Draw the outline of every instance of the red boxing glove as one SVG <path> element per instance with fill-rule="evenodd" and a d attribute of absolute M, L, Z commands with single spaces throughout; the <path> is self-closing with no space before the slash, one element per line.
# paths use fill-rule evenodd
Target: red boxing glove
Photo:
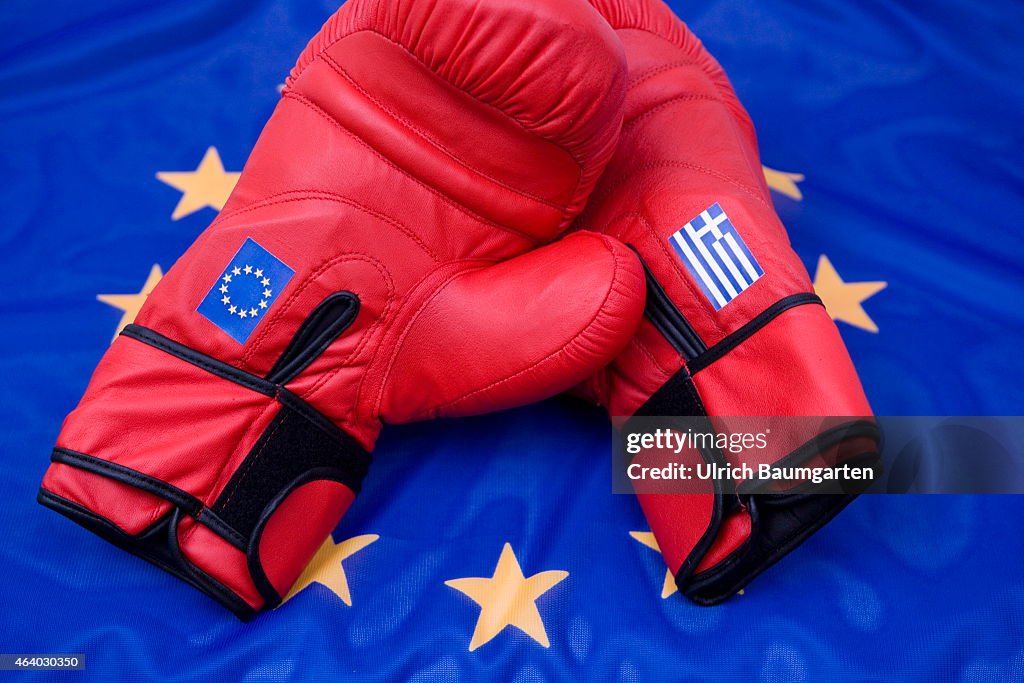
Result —
<path fill-rule="evenodd" d="M 570 227 L 615 148 L 626 76 L 620 44 L 595 10 L 577 0 L 348 0 L 303 51 L 225 209 L 156 287 L 134 324 L 125 329 L 101 361 L 82 400 L 64 424 L 39 496 L 42 503 L 197 586 L 244 618 L 278 604 L 357 494 L 381 424 L 496 410 L 548 397 L 582 381 L 623 349 L 643 314 L 644 275 L 636 256 L 609 237 L 584 233 L 541 247 Z"/>
<path fill-rule="evenodd" d="M 629 78 L 620 144 L 577 225 L 613 236 L 637 249 L 648 270 L 647 316 L 627 350 L 609 367 L 582 387 L 583 393 L 605 405 L 613 416 L 711 416 L 707 423 L 721 430 L 724 416 L 843 416 L 843 420 L 777 420 L 766 452 L 693 451 L 685 465 L 755 463 L 805 465 L 877 461 L 877 431 L 856 372 L 836 328 L 820 302 L 773 209 L 760 164 L 754 128 L 721 68 L 684 24 L 659 0 L 590 0 L 617 33 L 626 50 Z M 682 593 L 701 605 L 726 599 L 833 517 L 852 499 L 853 495 L 811 495 L 793 488 L 778 495 L 751 495 L 742 481 L 706 482 L 683 495 L 638 491 L 645 515 Z"/>

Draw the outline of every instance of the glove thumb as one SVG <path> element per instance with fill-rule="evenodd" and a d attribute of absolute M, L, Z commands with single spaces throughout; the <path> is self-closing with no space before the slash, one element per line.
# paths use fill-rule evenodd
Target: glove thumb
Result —
<path fill-rule="evenodd" d="M 468 415 L 503 409 L 533 402 L 567 390 L 610 362 L 630 341 L 641 319 L 646 298 L 643 268 L 632 250 L 611 237 L 580 231 L 559 241 L 495 265 L 474 270 L 447 283 L 425 304 L 409 327 L 389 374 L 402 379 L 402 392 L 386 391 L 381 413 L 387 422 Z"/>

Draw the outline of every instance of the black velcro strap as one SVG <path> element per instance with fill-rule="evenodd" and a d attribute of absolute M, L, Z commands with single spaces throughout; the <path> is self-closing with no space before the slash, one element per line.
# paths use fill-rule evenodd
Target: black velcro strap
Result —
<path fill-rule="evenodd" d="M 700 418 L 704 431 L 711 433 L 713 428 L 688 370 L 684 366 L 658 389 L 634 414 L 634 418 L 655 417 L 664 419 L 664 427 L 672 428 L 673 417 L 688 418 Z M 735 509 L 739 502 L 731 482 L 724 482 L 716 477 L 710 483 L 714 493 L 710 520 L 702 535 L 681 565 L 676 575 L 677 583 L 685 581 L 692 573 L 717 536 L 724 516 Z M 720 451 L 712 445 L 698 449 L 705 462 L 723 466 L 727 462 Z M 621 429 L 626 435 L 637 429 L 637 423 L 631 417 Z"/>
<path fill-rule="evenodd" d="M 681 588 L 686 597 L 698 604 L 707 606 L 719 604 L 735 594 L 757 576 L 770 567 L 830 521 L 856 497 L 857 491 L 846 495 L 780 494 L 766 494 L 747 498 L 746 503 L 755 527 L 748 541 L 726 559 L 691 577 Z"/>
<path fill-rule="evenodd" d="M 636 416 L 656 417 L 665 416 L 707 416 L 707 412 L 698 394 L 690 374 L 686 368 L 681 368 L 646 401 L 636 412 Z"/>
<path fill-rule="evenodd" d="M 204 510 L 197 500 L 190 506 L 181 505 L 185 493 L 155 480 L 134 484 L 142 488 L 152 488 L 159 485 L 171 490 L 158 493 L 201 521 L 228 541 L 241 548 L 245 548 L 266 506 L 298 479 L 314 469 L 326 478 L 340 482 L 357 494 L 369 466 L 370 455 L 357 441 L 277 381 L 257 376 L 188 347 L 146 327 L 130 324 L 120 334 L 154 347 L 227 380 L 276 399 L 281 406 L 277 415 L 256 443 L 213 506 Z M 327 298 L 326 313 L 313 319 L 323 318 L 323 331 L 316 325 L 300 333 L 297 338 L 315 338 L 309 353 L 302 344 L 293 343 L 282 357 L 294 357 L 282 364 L 278 379 L 283 381 L 308 364 L 351 323 L 358 310 L 358 298 L 346 291 Z M 106 475 L 125 480 L 125 473 L 106 471 Z"/>
<path fill-rule="evenodd" d="M 212 507 L 213 513 L 245 538 L 250 538 L 267 506 L 296 480 L 313 470 L 323 473 L 319 478 L 338 481 L 357 493 L 369 466 L 370 456 L 353 438 L 329 424 L 318 414 L 314 417 L 289 400 L 282 400 L 279 412 L 250 451 Z"/>

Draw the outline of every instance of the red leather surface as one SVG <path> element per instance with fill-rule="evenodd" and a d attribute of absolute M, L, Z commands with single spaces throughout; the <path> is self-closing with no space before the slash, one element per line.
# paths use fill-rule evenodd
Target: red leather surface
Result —
<path fill-rule="evenodd" d="M 500 409 L 527 402 L 540 393 L 556 393 L 567 381 L 580 382 L 604 362 L 608 347 L 623 348 L 638 323 L 643 310 L 635 306 L 634 293 L 644 291 L 643 274 L 635 268 L 635 255 L 623 244 L 583 231 L 516 259 L 487 268 L 460 271 L 418 309 L 397 342 L 388 376 L 407 378 L 402 394 L 382 393 L 381 416 L 395 422 L 438 416 L 453 416 Z M 580 289 L 602 296 L 569 302 L 564 300 L 565 292 Z M 461 334 L 439 336 L 438 330 L 450 327 Z M 573 308 L 569 316 L 561 315 L 566 308 Z M 474 357 L 472 365 L 463 361 Z"/>
<path fill-rule="evenodd" d="M 640 505 L 656 538 L 667 565 L 676 575 L 694 547 L 699 545 L 713 521 L 715 496 L 714 482 L 707 480 L 697 480 L 689 482 L 683 487 L 673 479 L 653 480 L 639 481 L 635 487 Z M 699 451 L 693 448 L 684 448 L 677 454 L 674 449 L 647 449 L 636 455 L 631 464 L 643 467 L 661 468 L 670 463 L 678 463 L 693 470 L 704 461 Z"/>
<path fill-rule="evenodd" d="M 141 533 L 172 509 L 172 504 L 163 499 L 134 487 L 91 472 L 79 470 L 60 463 L 52 463 L 46 472 L 42 484 L 43 488 L 67 500 L 73 501 L 90 510 L 100 512 L 110 522 L 126 533 L 133 535 Z"/>
<path fill-rule="evenodd" d="M 654 535 L 667 566 L 674 575 L 678 574 L 681 566 L 704 537 L 712 523 L 714 508 L 714 494 L 710 491 L 706 494 L 638 494 L 637 498 Z"/>
<path fill-rule="evenodd" d="M 871 409 L 861 387 L 859 379 L 836 327 L 821 305 L 805 305 L 788 310 L 739 345 L 720 361 L 714 363 L 694 375 L 694 381 L 710 413 L 728 416 L 741 415 L 770 416 L 781 415 L 814 416 L 870 416 Z"/>
<path fill-rule="evenodd" d="M 625 73 L 621 48 L 614 35 L 591 8 L 577 0 L 549 0 L 526 2 L 491 0 L 482 3 L 471 0 L 363 0 L 347 4 L 329 20 L 301 55 L 286 85 L 294 87 L 306 68 L 339 38 L 360 31 L 382 34 L 445 82 L 515 122 L 519 128 L 563 148 L 578 163 L 578 182 L 570 199 L 562 227 L 567 227 L 586 199 L 616 143 L 617 130 L 607 122 L 620 118 Z M 501 141 L 480 136 L 479 154 L 495 176 L 504 179 L 520 175 L 505 170 L 507 160 L 502 152 L 486 159 L 486 150 L 502 150 Z M 430 119 L 430 106 L 419 105 L 416 117 L 424 129 L 449 127 L 450 119 Z M 544 240 L 553 235 L 544 228 L 536 225 L 530 229 Z M 566 178 L 557 179 L 548 168 L 543 168 L 550 181 L 561 184 Z M 391 68 L 381 63 L 379 71 Z"/>
<path fill-rule="evenodd" d="M 619 44 L 591 8 L 566 0 L 519 4 L 495 2 L 489 11 L 477 12 L 474 3 L 451 0 L 441 3 L 346 3 L 304 52 L 222 215 L 158 285 L 137 321 L 185 344 L 259 374 L 267 370 L 310 310 L 329 292 L 350 288 L 360 297 L 361 309 L 353 328 L 289 387 L 371 448 L 379 427 L 378 405 L 394 414 L 391 421 L 424 416 L 411 383 L 391 371 L 395 346 L 415 319 L 414 336 L 439 342 L 421 351 L 410 345 L 422 373 L 434 365 L 459 368 L 458 377 L 499 377 L 522 371 L 522 381 L 478 409 L 467 403 L 459 412 L 505 407 L 548 396 L 581 377 L 579 360 L 564 351 L 592 321 L 606 330 L 607 340 L 595 332 L 587 364 L 597 367 L 627 342 L 641 306 L 637 263 L 606 241 L 604 249 L 580 249 L 567 261 L 567 251 L 539 251 L 519 271 L 527 273 L 545 258 L 575 274 L 591 269 L 601 276 L 558 280 L 573 291 L 556 307 L 550 307 L 527 329 L 506 325 L 502 339 L 487 327 L 496 308 L 513 314 L 518 306 L 494 288 L 476 326 L 486 337 L 456 354 L 465 334 L 442 318 L 416 314 L 465 273 L 517 256 L 558 235 L 573 217 L 610 154 L 617 133 L 624 77 Z M 287 291 L 244 346 L 199 316 L 182 316 L 179 309 L 196 307 L 223 268 L 223 254 L 232 252 L 249 235 L 297 271 Z M 444 28 L 465 17 L 494 38 L 472 49 Z M 408 93 L 434 93 L 446 118 L 430 118 L 431 107 L 415 108 Z M 519 367 L 491 344 L 532 349 Z M 549 283 L 532 286 L 513 271 L 516 287 L 543 290 Z M 511 151 L 524 155 L 518 165 L 506 163 Z M 564 96 L 565 77 L 579 85 Z M 454 150 L 443 145 L 455 136 L 462 141 Z M 455 53 L 439 59 L 449 40 Z M 498 356 L 505 359 L 499 373 L 491 365 Z M 480 283 L 498 285 L 500 272 Z M 372 66 L 362 48 L 372 44 Z M 535 383 L 527 366 L 537 366 Z M 429 45 L 421 34 L 430 26 Z M 538 366 L 541 355 L 555 356 Z M 293 239 L 301 224 L 302 240 Z"/>
<path fill-rule="evenodd" d="M 289 389 L 371 450 L 383 420 L 398 421 L 495 409 L 537 400 L 566 389 L 614 358 L 628 341 L 643 311 L 643 271 L 631 252 L 607 237 L 575 236 L 563 245 L 537 249 L 565 231 L 582 207 L 618 141 L 626 74 L 621 44 L 593 8 L 577 0 L 348 0 L 305 48 L 223 211 L 155 288 L 135 321 L 181 344 L 256 375 L 266 375 L 313 308 L 331 293 L 347 289 L 361 301 L 358 316 L 344 334 L 287 385 Z M 275 401 L 124 337 L 114 344 L 60 436 L 59 445 L 131 467 L 186 490 L 208 504 L 217 497 L 277 409 Z M 249 237 L 295 272 L 244 344 L 195 311 L 240 247 Z M 293 503 L 280 515 L 306 536 L 290 539 L 275 526 L 261 551 L 282 588 L 324 537 L 339 503 L 321 501 L 321 509 L 304 511 L 313 524 L 303 525 Z M 59 480 L 84 476 L 68 467 L 51 470 L 46 483 L 102 516 L 116 513 L 126 531 L 166 511 L 164 502 L 110 486 L 101 497 Z M 203 526 L 182 521 L 183 554 L 254 604 L 238 553 Z"/>
<path fill-rule="evenodd" d="M 267 521 L 262 533 L 258 549 L 259 560 L 265 574 L 280 595 L 284 596 L 289 590 L 323 541 L 337 525 L 355 498 L 355 494 L 347 487 L 337 482 L 325 480 L 316 480 L 294 489 L 273 512 Z M 300 528 L 304 533 L 296 534 Z"/>
<path fill-rule="evenodd" d="M 95 371 L 86 394 L 74 411 L 66 418 L 56 445 L 124 466 L 173 485 L 210 505 L 280 408 L 275 399 L 249 390 L 133 338 L 118 337 Z M 168 508 L 163 500 L 148 495 L 135 496 L 135 515 L 151 523 Z M 106 514 L 106 505 L 93 490 L 88 508 Z M 113 489 L 110 505 L 122 506 L 117 489 Z M 78 476 L 69 468 L 61 469 L 70 476 Z M 75 497 L 71 499 L 84 504 L 86 500 Z"/>
<path fill-rule="evenodd" d="M 752 521 L 749 514 L 743 509 L 725 517 L 715 536 L 714 541 L 707 551 L 701 558 L 693 573 L 703 572 L 722 561 L 738 548 L 749 538 L 752 531 Z"/>
<path fill-rule="evenodd" d="M 682 22 L 660 0 L 590 0 L 615 30 L 626 51 L 629 74 L 621 142 L 576 226 L 613 236 L 635 247 L 669 297 L 708 347 L 713 347 L 785 296 L 812 292 L 810 280 L 773 209 L 761 168 L 754 128 L 720 66 Z M 804 305 L 789 310 L 694 376 L 697 391 L 709 415 L 870 416 L 871 412 L 850 359 L 834 325 L 820 305 Z M 764 275 L 717 312 L 669 244 L 668 237 L 715 202 L 720 204 L 764 271 Z M 713 529 L 712 495 L 641 496 L 641 503 L 668 564 L 675 571 L 694 553 L 703 569 L 722 559 L 754 533 L 749 516 L 741 511 Z M 582 391 L 607 406 L 612 415 L 633 415 L 685 362 L 647 318 L 626 350 L 606 369 L 583 386 Z M 775 461 L 816 435 L 817 431 L 793 429 L 768 457 Z M 718 537 L 707 552 L 696 547 L 708 528 Z M 729 458 L 753 460 L 751 452 Z"/>
<path fill-rule="evenodd" d="M 260 608 L 264 601 L 257 591 L 250 575 L 245 554 L 233 546 L 202 524 L 189 517 L 183 517 L 180 521 L 176 533 L 179 548 L 182 554 L 199 569 L 211 576 L 231 590 L 253 608 Z"/>

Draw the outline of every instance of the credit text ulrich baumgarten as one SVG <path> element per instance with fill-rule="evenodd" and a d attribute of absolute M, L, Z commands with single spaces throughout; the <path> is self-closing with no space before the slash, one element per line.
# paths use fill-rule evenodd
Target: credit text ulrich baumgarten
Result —
<path fill-rule="evenodd" d="M 738 462 L 730 463 L 708 462 L 690 464 L 663 461 L 654 467 L 636 462 L 627 465 L 626 474 L 630 480 L 664 480 L 686 481 L 690 480 L 811 482 L 817 484 L 827 481 L 873 480 L 876 474 L 874 467 L 845 464 L 834 464 L 826 466 L 781 466 L 776 464 Z M 652 449 L 664 454 L 668 452 L 680 453 L 685 449 L 705 450 L 710 448 L 736 455 L 746 452 L 762 451 L 768 444 L 768 433 L 703 433 L 690 430 L 655 429 L 650 432 L 634 432 L 625 436 L 625 451 L 634 456 L 645 450 Z"/>

